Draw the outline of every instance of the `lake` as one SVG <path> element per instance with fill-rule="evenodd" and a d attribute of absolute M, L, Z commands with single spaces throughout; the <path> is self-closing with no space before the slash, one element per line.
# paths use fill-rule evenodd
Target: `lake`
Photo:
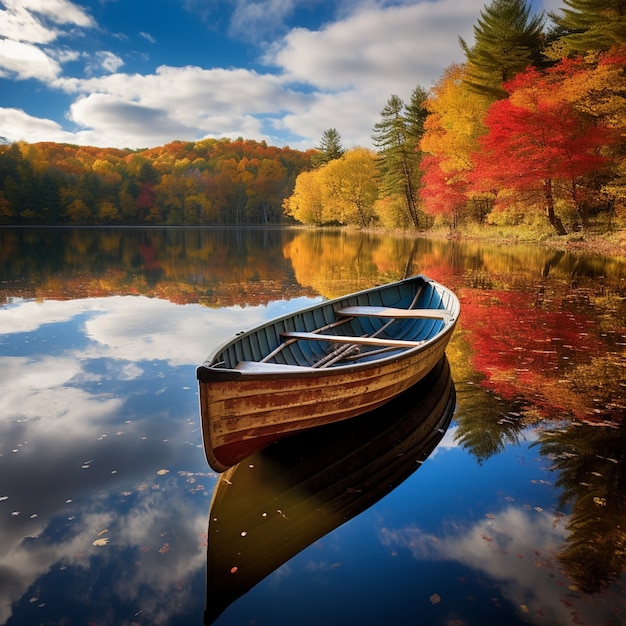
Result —
<path fill-rule="evenodd" d="M 218 626 L 387 624 L 447 626 L 541 624 L 619 625 L 626 621 L 626 260 L 543 248 L 313 230 L 121 229 L 0 229 L 0 625 L 201 625 L 208 593 L 207 615 Z M 396 403 L 336 430 L 300 435 L 239 464 L 224 497 L 216 490 L 228 484 L 208 466 L 203 451 L 195 370 L 217 344 L 252 325 L 313 303 L 421 272 L 455 290 L 463 308 L 445 360 L 421 386 Z M 207 553 L 223 569 L 207 577 Z"/>

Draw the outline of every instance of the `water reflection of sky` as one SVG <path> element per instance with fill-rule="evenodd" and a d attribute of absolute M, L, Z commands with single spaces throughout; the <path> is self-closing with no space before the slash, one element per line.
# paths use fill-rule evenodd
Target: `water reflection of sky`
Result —
<path fill-rule="evenodd" d="M 204 461 L 197 411 L 195 366 L 206 357 L 209 348 L 239 330 L 302 303 L 278 302 L 268 307 L 211 309 L 195 305 L 179 306 L 163 300 L 122 296 L 113 298 L 39 302 L 15 300 L 0 310 L 0 553 L 0 623 L 26 624 L 60 620 L 67 611 L 73 623 L 131 623 L 135 614 L 143 616 L 137 623 L 167 623 L 178 614 L 201 614 L 203 608 L 206 531 L 208 505 L 215 478 Z"/>
<path fill-rule="evenodd" d="M 310 302 L 305 298 L 261 307 L 212 309 L 148 298 L 121 297 L 41 302 L 14 300 L 0 312 L 0 624 L 200 624 L 204 607 L 207 521 L 211 494 L 216 481 L 204 458 L 198 417 L 195 369 L 213 347 L 235 332 Z M 529 445 L 537 438 L 533 429 L 525 430 L 519 446 L 510 446 L 481 465 L 455 443 L 453 424 L 436 450 L 418 472 L 371 509 L 310 546 L 233 604 L 218 620 L 218 626 L 242 624 L 410 624 L 440 624 L 609 623 L 614 610 L 625 611 L 624 599 L 609 595 L 587 598 L 576 592 L 561 573 L 555 555 L 564 538 L 567 511 L 558 511 L 550 463 Z"/>

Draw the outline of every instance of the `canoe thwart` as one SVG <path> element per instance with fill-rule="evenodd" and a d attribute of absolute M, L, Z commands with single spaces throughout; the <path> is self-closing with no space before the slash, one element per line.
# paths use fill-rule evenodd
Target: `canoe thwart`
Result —
<path fill-rule="evenodd" d="M 332 335 L 308 332 L 285 332 L 281 333 L 282 337 L 297 339 L 343 343 L 382 346 L 393 346 L 405 348 L 412 348 L 422 345 L 424 341 L 411 341 L 396 339 L 389 339 L 363 336 L 363 337 L 339 335 Z"/>
<path fill-rule="evenodd" d="M 453 319 L 452 315 L 444 309 L 406 309 L 378 306 L 349 306 L 335 310 L 336 314 L 342 316 L 350 316 L 354 317 L 359 316 L 392 318 L 415 318 L 438 319 L 448 322 Z"/>

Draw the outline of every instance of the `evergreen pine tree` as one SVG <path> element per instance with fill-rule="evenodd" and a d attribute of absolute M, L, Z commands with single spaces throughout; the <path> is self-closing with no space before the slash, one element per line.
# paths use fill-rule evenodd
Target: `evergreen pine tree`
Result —
<path fill-rule="evenodd" d="M 468 85 L 480 93 L 495 100 L 506 97 L 506 93 L 502 88 L 502 84 L 530 65 L 538 65 L 541 59 L 540 54 L 543 43 L 543 28 L 545 19 L 543 14 L 531 17 L 530 9 L 525 0 L 493 0 L 491 4 L 485 7 L 474 27 L 474 44 L 471 48 L 461 37 L 459 41 L 468 62 Z"/>
<path fill-rule="evenodd" d="M 409 218 L 414 227 L 419 227 L 418 196 L 420 184 L 420 166 L 421 155 L 417 148 L 423 132 L 423 126 L 427 113 L 423 106 L 427 94 L 420 86 L 413 91 L 410 103 L 405 107 L 403 101 L 396 95 L 392 95 L 381 112 L 381 121 L 375 124 L 372 140 L 378 151 L 382 195 L 400 195 L 404 197 Z"/>
<path fill-rule="evenodd" d="M 557 31 L 560 36 L 558 42 L 560 56 L 575 54 L 585 54 L 591 51 L 605 51 L 617 44 L 626 45 L 626 4 L 621 0 L 562 0 L 566 7 L 561 9 L 559 13 L 550 13 L 550 17 L 557 27 Z"/>
<path fill-rule="evenodd" d="M 316 147 L 319 152 L 312 159 L 314 166 L 319 167 L 325 165 L 331 161 L 339 158 L 346 152 L 342 146 L 340 133 L 334 128 L 330 128 L 324 132 L 321 138 L 319 146 Z"/>

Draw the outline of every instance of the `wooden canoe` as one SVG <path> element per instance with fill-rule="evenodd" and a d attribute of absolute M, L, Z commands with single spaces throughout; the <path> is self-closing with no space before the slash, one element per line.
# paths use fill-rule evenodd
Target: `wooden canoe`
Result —
<path fill-rule="evenodd" d="M 437 446 L 447 430 L 455 409 L 455 391 L 445 355 L 423 380 L 378 409 L 350 420 L 313 429 L 282 440 L 253 455 L 221 475 L 213 493 L 208 523 L 207 582 L 205 624 L 212 624 L 224 610 L 267 576 L 305 548 L 376 503 L 416 471 Z"/>
<path fill-rule="evenodd" d="M 323 302 L 276 319 L 239 334 L 218 348 L 197 371 L 204 446 L 209 465 L 220 473 L 274 441 L 302 430 L 354 417 L 379 407 L 416 383 L 430 371 L 443 355 L 459 315 L 460 305 L 454 293 L 442 285 L 423 276 L 410 278 Z"/>

